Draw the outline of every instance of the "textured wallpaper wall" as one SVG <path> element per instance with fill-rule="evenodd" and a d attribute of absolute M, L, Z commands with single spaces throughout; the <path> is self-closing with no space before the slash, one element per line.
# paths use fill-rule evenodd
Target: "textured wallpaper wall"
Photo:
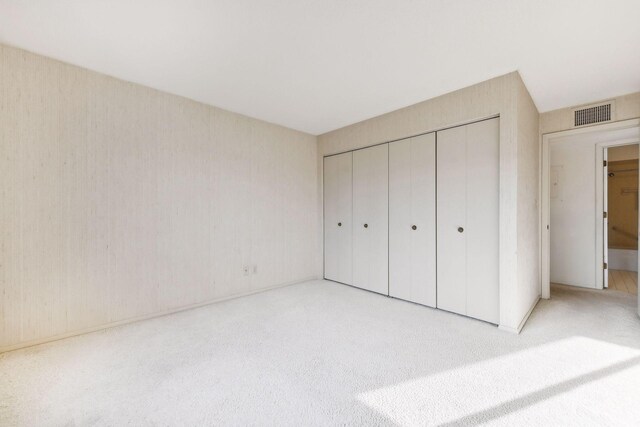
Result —
<path fill-rule="evenodd" d="M 318 204 L 317 145 L 315 137 L 106 76 L 0 44 L 0 351 L 231 296 L 316 277 L 320 258 Z"/>

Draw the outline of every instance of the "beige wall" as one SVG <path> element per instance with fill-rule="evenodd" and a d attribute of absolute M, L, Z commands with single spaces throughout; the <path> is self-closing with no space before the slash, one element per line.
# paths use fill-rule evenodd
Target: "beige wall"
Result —
<path fill-rule="evenodd" d="M 543 134 L 571 129 L 574 129 L 574 119 L 573 110 L 576 106 L 552 111 L 540 114 L 540 134 Z M 615 114 L 614 121 L 620 121 L 640 117 L 640 92 L 607 99 L 608 100 L 615 100 Z M 595 101 L 588 104 L 595 104 L 601 101 Z"/>
<path fill-rule="evenodd" d="M 12 48 L 0 46 L 0 351 L 125 321 L 315 277 L 319 274 L 318 158 L 316 137 L 225 111 Z M 245 276 L 242 268 L 257 265 L 257 273 Z"/>
<path fill-rule="evenodd" d="M 609 162 L 639 159 L 639 144 L 629 144 L 631 145 L 626 145 L 608 148 L 607 158 Z"/>
<path fill-rule="evenodd" d="M 538 114 L 518 73 L 514 72 L 497 78 L 374 118 L 319 136 L 319 153 L 318 174 L 322 175 L 322 156 L 423 133 L 500 114 L 500 227 L 502 231 L 500 237 L 500 326 L 509 330 L 518 330 L 523 319 L 538 298 L 540 291 L 537 262 L 538 244 L 538 213 L 537 209 L 538 183 Z M 520 249 L 527 256 L 532 253 L 535 258 L 529 260 L 518 259 Z M 518 190 L 534 192 L 518 196 Z M 526 230 L 522 237 L 517 237 L 520 230 Z"/>
<path fill-rule="evenodd" d="M 516 298 L 517 313 L 521 313 L 531 309 L 533 303 L 539 299 L 541 293 L 540 270 L 539 261 L 540 257 L 539 242 L 540 237 L 539 226 L 539 164 L 540 153 L 538 132 L 539 126 L 539 113 L 527 89 L 522 80 L 518 79 L 517 83 L 518 89 L 518 233 L 517 237 L 518 255 L 518 290 Z"/>

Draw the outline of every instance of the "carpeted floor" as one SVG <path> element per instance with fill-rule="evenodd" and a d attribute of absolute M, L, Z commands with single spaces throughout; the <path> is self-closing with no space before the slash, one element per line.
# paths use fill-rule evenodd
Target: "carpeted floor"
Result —
<path fill-rule="evenodd" d="M 631 425 L 640 421 L 640 319 L 636 313 L 636 297 L 619 291 L 593 291 L 554 286 L 551 300 L 539 302 L 522 334 L 514 335 L 482 322 L 328 282 L 314 281 L 150 320 L 0 355 L 0 425 L 46 426 L 51 425 L 339 425 L 461 425 L 483 423 L 506 425 Z"/>

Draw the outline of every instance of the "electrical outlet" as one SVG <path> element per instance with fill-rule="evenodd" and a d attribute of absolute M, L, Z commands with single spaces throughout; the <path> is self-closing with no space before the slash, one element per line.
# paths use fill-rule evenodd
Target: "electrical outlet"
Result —
<path fill-rule="evenodd" d="M 248 265 L 244 265 L 246 266 L 243 266 L 243 272 L 244 276 L 249 276 L 250 272 L 250 267 Z"/>

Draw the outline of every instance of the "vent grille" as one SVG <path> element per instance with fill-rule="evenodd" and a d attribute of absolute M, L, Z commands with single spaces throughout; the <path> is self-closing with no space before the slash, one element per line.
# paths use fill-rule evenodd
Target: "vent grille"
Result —
<path fill-rule="evenodd" d="M 601 105 L 580 109 L 574 111 L 574 126 L 582 126 L 590 124 L 603 122 L 612 120 L 612 105 L 613 104 L 609 103 Z"/>

